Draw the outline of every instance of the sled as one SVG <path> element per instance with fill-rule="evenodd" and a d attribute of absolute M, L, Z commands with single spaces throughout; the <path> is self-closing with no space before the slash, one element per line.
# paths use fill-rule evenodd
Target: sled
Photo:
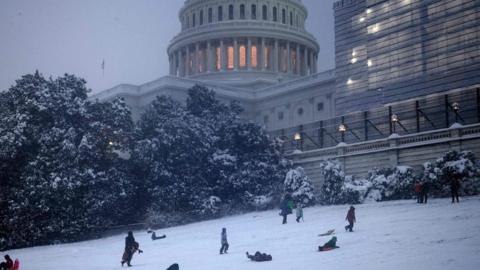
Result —
<path fill-rule="evenodd" d="M 322 236 L 327 236 L 331 235 L 335 233 L 335 231 L 336 230 L 333 229 L 329 230 L 325 233 L 317 235 L 321 237 Z"/>
<path fill-rule="evenodd" d="M 328 251 L 339 248 L 340 247 L 325 247 L 319 246 L 318 251 L 321 252 Z"/>
<path fill-rule="evenodd" d="M 19 270 L 20 264 L 18 259 L 15 259 L 12 269 L 13 270 Z"/>

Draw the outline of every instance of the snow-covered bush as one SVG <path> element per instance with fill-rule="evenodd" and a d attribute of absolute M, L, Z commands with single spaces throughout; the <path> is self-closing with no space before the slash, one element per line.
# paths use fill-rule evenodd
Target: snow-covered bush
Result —
<path fill-rule="evenodd" d="M 458 152 L 456 151 L 449 151 L 442 157 L 432 162 L 428 162 L 423 165 L 424 170 L 423 175 L 423 181 L 430 183 L 432 187 L 431 191 L 434 196 L 444 197 L 449 195 L 450 191 L 450 184 L 453 178 L 459 179 L 461 184 L 460 193 L 466 195 L 475 195 L 480 193 L 479 167 L 476 163 L 475 155 L 469 151 Z"/>
<path fill-rule="evenodd" d="M 305 172 L 302 167 L 298 167 L 289 171 L 286 176 L 284 183 L 284 194 L 290 194 L 296 204 L 299 203 L 305 206 L 309 206 L 314 204 L 314 190 L 313 185 L 310 179 Z"/>
<path fill-rule="evenodd" d="M 406 166 L 399 166 L 392 168 L 374 169 L 368 172 L 368 180 L 371 184 L 370 189 L 366 195 L 368 201 L 372 200 L 379 201 L 391 200 L 410 199 L 414 196 L 414 184 L 416 179 L 413 168 Z"/>
<path fill-rule="evenodd" d="M 322 204 L 326 205 L 337 204 L 355 204 L 361 202 L 360 197 L 360 192 L 354 187 L 354 183 L 351 178 L 347 178 L 347 179 L 339 162 L 334 160 L 330 160 L 326 161 L 322 161 L 320 164 L 321 173 L 323 177 L 323 183 L 321 187 L 318 201 Z"/>

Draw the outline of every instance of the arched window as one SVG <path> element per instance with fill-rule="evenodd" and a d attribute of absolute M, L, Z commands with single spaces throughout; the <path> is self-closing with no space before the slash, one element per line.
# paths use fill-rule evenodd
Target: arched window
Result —
<path fill-rule="evenodd" d="M 186 20 L 186 28 L 190 28 L 190 16 L 187 15 Z"/>
<path fill-rule="evenodd" d="M 252 68 L 257 68 L 258 66 L 258 57 L 257 46 L 255 45 L 254 44 L 251 48 L 251 63 L 250 63 Z"/>
<path fill-rule="evenodd" d="M 212 23 L 213 21 L 213 12 L 212 8 L 209 8 L 208 11 L 208 23 Z"/>
<path fill-rule="evenodd" d="M 246 5 L 242 4 L 240 6 L 240 19 L 243 19 L 241 20 L 245 19 L 245 6 Z"/>
<path fill-rule="evenodd" d="M 218 15 L 218 21 L 223 21 L 223 7 L 221 6 L 218 7 L 218 12 L 217 17 Z"/>
<path fill-rule="evenodd" d="M 277 7 L 273 7 L 273 21 L 276 22 L 277 22 L 278 18 L 277 17 Z"/>
<path fill-rule="evenodd" d="M 293 12 L 290 12 L 290 25 L 293 26 Z"/>
<path fill-rule="evenodd" d="M 202 25 L 203 25 L 204 19 L 204 14 L 203 10 L 201 10 L 199 16 L 199 24 Z"/>
<path fill-rule="evenodd" d="M 286 24 L 286 10 L 284 9 L 282 9 L 282 23 L 285 24 Z"/>
<path fill-rule="evenodd" d="M 257 17 L 257 12 L 256 7 L 258 7 L 254 4 L 252 4 L 251 7 L 251 19 L 255 20 Z"/>
<path fill-rule="evenodd" d="M 264 5 L 262 7 L 262 18 L 263 20 L 267 20 L 267 7 L 268 6 Z"/>
<path fill-rule="evenodd" d="M 229 46 L 227 50 L 228 55 L 227 64 L 227 68 L 230 70 L 234 69 L 234 48 L 233 46 Z"/>
<path fill-rule="evenodd" d="M 241 68 L 245 68 L 246 66 L 246 49 L 245 45 L 241 45 L 239 48 L 239 65 Z"/>
<path fill-rule="evenodd" d="M 228 18 L 229 20 L 233 20 L 234 18 L 234 7 L 233 5 L 229 5 L 229 13 Z"/>
<path fill-rule="evenodd" d="M 196 13 L 193 13 L 192 20 L 192 26 L 195 27 L 196 25 Z"/>

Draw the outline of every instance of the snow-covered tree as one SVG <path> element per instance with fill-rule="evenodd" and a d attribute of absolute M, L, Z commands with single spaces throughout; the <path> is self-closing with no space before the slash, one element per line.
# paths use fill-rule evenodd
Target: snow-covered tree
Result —
<path fill-rule="evenodd" d="M 399 166 L 392 168 L 374 169 L 368 172 L 368 180 L 371 184 L 371 188 L 367 194 L 368 200 L 383 201 L 388 200 L 411 199 L 414 195 L 414 184 L 416 179 L 413 168 L 406 166 Z"/>
<path fill-rule="evenodd" d="M 346 177 L 344 172 L 339 162 L 335 160 L 328 160 L 320 162 L 320 167 L 321 173 L 323 177 L 323 183 L 320 190 L 319 198 L 319 202 L 325 205 L 338 204 L 354 204 L 360 202 L 359 196 L 360 192 L 352 187 L 351 177 Z"/>
<path fill-rule="evenodd" d="M 450 191 L 450 183 L 453 178 L 456 178 L 460 180 L 462 188 L 460 190 L 461 194 L 475 195 L 480 193 L 480 181 L 478 178 L 479 169 L 474 154 L 470 151 L 456 152 L 458 151 L 449 151 L 443 156 L 432 162 L 428 162 L 424 164 L 423 181 L 429 182 L 433 187 L 432 191 L 435 196 L 448 196 Z"/>
<path fill-rule="evenodd" d="M 297 167 L 297 168 L 290 170 L 286 175 L 284 183 L 284 194 L 290 194 L 296 204 L 300 203 L 304 206 L 308 206 L 314 204 L 314 190 L 313 185 L 310 179 L 306 174 L 302 167 Z"/>

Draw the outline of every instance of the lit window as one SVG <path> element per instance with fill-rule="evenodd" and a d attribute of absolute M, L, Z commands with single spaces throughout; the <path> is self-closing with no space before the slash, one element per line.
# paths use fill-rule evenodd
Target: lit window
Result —
<path fill-rule="evenodd" d="M 222 48 L 218 47 L 216 49 L 216 69 L 217 71 L 221 69 L 221 49 Z"/>
<path fill-rule="evenodd" d="M 242 68 L 246 66 L 246 47 L 243 45 L 242 44 L 239 48 L 239 64 L 241 68 L 242 66 Z"/>
<path fill-rule="evenodd" d="M 265 68 L 269 68 L 270 51 L 270 48 L 269 47 L 265 47 L 264 50 L 264 56 L 263 54 L 264 60 L 264 66 Z"/>
<path fill-rule="evenodd" d="M 376 33 L 380 30 L 380 26 L 378 23 L 373 25 L 368 26 L 368 33 L 371 34 Z"/>
<path fill-rule="evenodd" d="M 227 68 L 229 69 L 233 69 L 234 67 L 234 48 L 231 46 L 229 46 L 228 49 L 228 63 Z"/>
<path fill-rule="evenodd" d="M 257 48 L 254 44 L 254 46 L 252 46 L 251 51 L 251 67 L 253 68 L 257 68 L 258 65 L 257 58 L 258 60 L 257 55 Z"/>

